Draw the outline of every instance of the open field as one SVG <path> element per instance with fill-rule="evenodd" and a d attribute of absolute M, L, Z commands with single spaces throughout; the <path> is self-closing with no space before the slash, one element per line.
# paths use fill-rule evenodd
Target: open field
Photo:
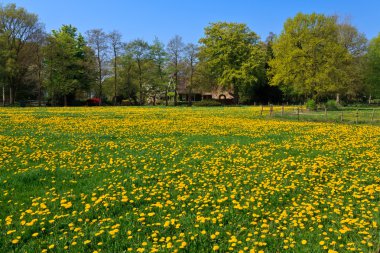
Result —
<path fill-rule="evenodd" d="M 259 117 L 260 107 L 206 108 L 135 108 L 131 107 L 95 108 L 0 108 L 0 252 L 155 252 L 378 252 L 380 244 L 380 126 L 374 125 L 300 122 Z"/>

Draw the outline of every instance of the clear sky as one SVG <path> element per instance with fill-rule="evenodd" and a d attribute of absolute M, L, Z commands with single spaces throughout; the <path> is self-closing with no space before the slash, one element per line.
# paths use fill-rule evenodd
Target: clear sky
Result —
<path fill-rule="evenodd" d="M 280 33 L 286 19 L 293 16 L 299 12 L 308 13 L 314 12 L 328 14 L 337 14 L 343 17 L 349 17 L 352 23 L 370 39 L 378 35 L 380 31 L 380 0 L 365 0 L 361 1 L 353 0 L 132 0 L 12 0 L 0 0 L 1 4 L 14 3 L 18 6 L 26 8 L 30 12 L 38 14 L 40 21 L 44 23 L 47 31 L 58 28 L 63 24 L 71 24 L 79 29 L 83 33 L 87 30 L 95 28 L 102 28 L 107 32 L 114 30 L 120 31 L 125 42 L 138 38 L 150 41 L 156 36 L 165 43 L 176 34 L 182 36 L 185 42 L 197 42 L 203 34 L 203 29 L 211 22 L 224 21 L 245 23 L 264 40 L 269 32 Z"/>

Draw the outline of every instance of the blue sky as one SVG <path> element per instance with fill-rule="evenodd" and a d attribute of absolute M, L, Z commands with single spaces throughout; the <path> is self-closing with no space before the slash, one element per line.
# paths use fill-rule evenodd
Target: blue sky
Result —
<path fill-rule="evenodd" d="M 75 26 L 83 33 L 87 30 L 94 28 L 102 28 L 106 31 L 119 30 L 122 34 L 125 42 L 138 38 L 150 41 L 156 36 L 165 43 L 176 34 L 182 36 L 185 42 L 197 42 L 203 34 L 203 29 L 211 22 L 224 21 L 245 23 L 264 40 L 269 32 L 280 33 L 287 18 L 292 17 L 298 12 L 309 13 L 313 12 L 329 14 L 337 14 L 343 17 L 349 17 L 352 23 L 370 39 L 378 35 L 380 31 L 380 0 L 366 0 L 362 1 L 350 0 L 230 0 L 107 0 L 59 0 L 24 0 L 4 1 L 0 0 L 2 4 L 12 3 L 25 8 L 30 12 L 36 13 L 45 25 L 47 30 L 57 29 L 63 24 L 71 24 Z"/>

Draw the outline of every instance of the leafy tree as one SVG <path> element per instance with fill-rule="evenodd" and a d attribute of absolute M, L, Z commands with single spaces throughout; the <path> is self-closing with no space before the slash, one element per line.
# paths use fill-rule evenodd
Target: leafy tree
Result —
<path fill-rule="evenodd" d="M 168 43 L 167 47 L 167 51 L 169 58 L 169 70 L 172 74 L 171 75 L 174 81 L 174 103 L 175 107 L 177 104 L 178 94 L 178 88 L 180 77 L 179 75 L 181 70 L 180 68 L 182 59 L 183 57 L 184 44 L 181 36 L 177 35 L 175 35 Z"/>
<path fill-rule="evenodd" d="M 205 37 L 200 39 L 201 46 L 200 49 L 200 60 L 206 64 L 220 85 L 225 87 L 234 89 L 234 93 L 235 103 L 239 104 L 239 93 L 245 86 L 257 81 L 257 71 L 263 68 L 264 60 L 265 55 L 260 47 L 258 35 L 249 29 L 245 24 L 221 22 L 211 24 L 211 25 L 205 28 Z"/>
<path fill-rule="evenodd" d="M 194 82 L 194 79 L 196 71 L 196 67 L 198 62 L 198 58 L 199 48 L 196 44 L 188 43 L 184 49 L 184 55 L 185 55 L 184 59 L 186 66 L 185 70 L 186 74 L 186 80 L 188 92 L 188 103 L 190 107 L 192 105 L 192 101 L 191 97 L 192 95 L 192 91 L 195 86 L 196 82 Z"/>
<path fill-rule="evenodd" d="M 372 95 L 378 98 L 380 97 L 380 33 L 379 35 L 371 40 L 369 45 L 367 57 L 368 61 L 367 74 L 367 83 L 368 81 L 370 91 Z"/>
<path fill-rule="evenodd" d="M 43 32 L 43 26 L 38 21 L 37 15 L 28 12 L 23 8 L 19 8 L 14 4 L 9 4 L 5 6 L 0 6 L 0 37 L 2 38 L 3 56 L 2 64 L 4 81 L 7 82 L 9 87 L 10 103 L 13 104 L 16 98 L 16 92 L 20 87 L 20 85 L 28 70 L 28 65 L 22 60 L 28 60 L 28 57 L 21 57 L 21 55 L 26 53 L 24 50 L 26 45 L 33 40 L 36 34 Z"/>
<path fill-rule="evenodd" d="M 114 105 L 116 105 L 117 101 L 116 96 L 117 98 L 118 82 L 118 61 L 122 48 L 123 44 L 121 41 L 122 35 L 117 31 L 115 30 L 108 34 L 109 43 L 112 51 L 113 57 L 113 63 L 114 83 Z"/>
<path fill-rule="evenodd" d="M 167 54 L 165 50 L 164 45 L 157 37 L 155 39 L 150 47 L 150 58 L 152 62 L 151 83 L 150 91 L 153 98 L 153 105 L 157 105 L 156 104 L 157 95 L 161 93 L 164 89 L 165 93 L 166 105 L 168 105 L 168 99 L 167 92 L 168 92 L 166 83 L 168 82 L 166 66 L 168 61 Z"/>
<path fill-rule="evenodd" d="M 6 73 L 6 59 L 5 40 L 5 36 L 0 36 L 0 82 L 2 86 L 2 105 L 5 106 L 5 91 Z"/>
<path fill-rule="evenodd" d="M 47 44 L 45 49 L 47 74 L 47 86 L 51 93 L 53 98 L 56 96 L 63 96 L 64 102 L 64 106 L 68 106 L 67 96 L 72 95 L 78 90 L 88 90 L 91 84 L 94 80 L 95 72 L 94 70 L 95 66 L 93 58 L 94 56 L 92 51 L 85 44 L 83 36 L 77 33 L 77 29 L 70 25 L 64 25 L 57 31 L 53 30 L 52 34 L 48 37 Z"/>
<path fill-rule="evenodd" d="M 359 32 L 356 27 L 350 24 L 348 20 L 347 20 L 342 23 L 338 23 L 338 41 L 347 51 L 351 57 L 351 60 L 342 66 L 343 69 L 347 76 L 346 79 L 345 85 L 340 87 L 340 90 L 337 90 L 336 97 L 336 102 L 339 103 L 340 101 L 340 94 L 343 94 L 347 96 L 352 98 L 357 97 L 363 95 L 367 92 L 368 88 L 365 82 L 365 55 L 367 52 L 368 46 L 368 42 L 364 34 Z"/>
<path fill-rule="evenodd" d="M 95 53 L 96 57 L 97 67 L 97 77 L 98 89 L 98 93 L 99 99 L 103 97 L 103 84 L 104 78 L 107 73 L 105 65 L 107 60 L 108 42 L 108 38 L 105 32 L 101 29 L 93 29 L 86 32 L 88 45 L 90 46 Z M 99 100 L 101 104 L 101 99 Z"/>
<path fill-rule="evenodd" d="M 120 68 L 118 72 L 120 73 L 120 77 L 123 88 L 123 94 L 129 101 L 135 103 L 133 104 L 137 104 L 138 81 L 137 79 L 136 72 L 136 66 L 135 61 L 132 56 L 129 52 L 126 52 L 125 54 L 120 57 Z"/>
<path fill-rule="evenodd" d="M 125 49 L 127 54 L 131 55 L 130 56 L 134 61 L 137 67 L 137 72 L 139 88 L 139 101 L 140 105 L 144 105 L 145 101 L 146 86 L 148 79 L 148 69 L 149 71 L 148 64 L 147 64 L 150 58 L 150 48 L 148 43 L 140 39 L 137 39 L 127 44 Z"/>
<path fill-rule="evenodd" d="M 337 18 L 314 13 L 309 15 L 299 13 L 293 19 L 289 19 L 285 22 L 283 31 L 273 45 L 274 59 L 269 62 L 270 67 L 271 85 L 284 85 L 285 89 L 293 91 L 295 95 L 301 95 L 315 99 L 337 93 L 347 86 L 348 78 L 347 72 L 344 66 L 351 63 L 352 59 L 346 48 L 339 43 L 338 36 L 338 27 L 336 23 Z"/>
<path fill-rule="evenodd" d="M 274 58 L 273 49 L 273 44 L 277 36 L 273 33 L 270 33 L 264 42 L 260 42 L 259 45 L 263 55 L 264 55 L 264 68 L 258 68 L 255 74 L 257 81 L 245 86 L 245 89 L 242 94 L 244 97 L 246 103 L 251 103 L 258 102 L 263 104 L 268 103 L 280 102 L 282 100 L 283 92 L 277 87 L 269 85 L 268 71 L 270 70 L 269 61 Z"/>

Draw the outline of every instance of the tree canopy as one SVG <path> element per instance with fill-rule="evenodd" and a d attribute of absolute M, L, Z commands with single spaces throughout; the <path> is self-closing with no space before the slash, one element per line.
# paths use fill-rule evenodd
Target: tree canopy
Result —
<path fill-rule="evenodd" d="M 380 33 L 379 35 L 370 41 L 367 58 L 368 58 L 368 67 L 367 80 L 370 87 L 370 92 L 374 95 L 378 97 L 380 96 Z"/>
<path fill-rule="evenodd" d="M 205 63 L 219 84 L 227 88 L 233 88 L 236 104 L 239 100 L 239 91 L 247 84 L 257 81 L 257 70 L 264 67 L 264 52 L 259 45 L 259 36 L 248 28 L 246 24 L 221 22 L 211 24 L 211 25 L 205 28 L 205 36 L 198 41 L 201 43 L 199 55 L 201 60 Z"/>
<path fill-rule="evenodd" d="M 227 95 L 232 103 L 246 103 L 303 102 L 310 98 L 323 102 L 335 97 L 336 101 L 359 102 L 369 101 L 380 96 L 380 52 L 380 35 L 368 42 L 366 37 L 346 19 L 342 21 L 341 17 L 315 13 L 309 14 L 300 13 L 285 22 L 281 34 L 270 33 L 266 40 L 262 39 L 244 23 L 219 22 L 213 23 L 204 28 L 204 34 L 198 43 L 186 43 L 180 35 L 175 35 L 165 44 L 157 38 L 152 42 L 138 39 L 125 43 L 118 31 L 105 31 L 101 28 L 91 29 L 85 33 L 85 39 L 73 25 L 65 25 L 56 31 L 45 31 L 37 16 L 14 4 L 0 5 L 0 85 L 2 89 L 2 105 L 12 104 L 26 100 L 51 101 L 54 105 L 81 104 L 90 104 L 88 99 L 92 98 L 100 104 L 129 104 L 142 105 L 150 103 L 154 105 L 162 103 L 178 105 L 186 103 L 192 104 L 191 100 L 209 99 Z"/>
<path fill-rule="evenodd" d="M 346 85 L 348 75 L 344 66 L 350 64 L 352 58 L 347 49 L 339 43 L 339 32 L 335 17 L 318 14 L 303 14 L 299 13 L 292 19 L 288 19 L 285 23 L 283 31 L 273 45 L 274 58 L 269 62 L 271 79 L 271 84 L 283 86 L 295 94 L 304 96 L 316 99 L 331 94 L 338 92 Z"/>

